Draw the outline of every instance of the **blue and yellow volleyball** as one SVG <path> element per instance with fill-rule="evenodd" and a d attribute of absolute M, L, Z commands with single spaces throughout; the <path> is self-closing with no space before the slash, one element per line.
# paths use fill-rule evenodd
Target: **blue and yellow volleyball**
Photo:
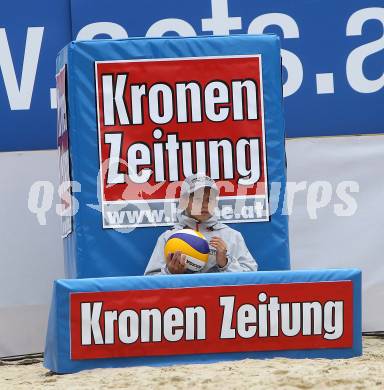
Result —
<path fill-rule="evenodd" d="M 209 245 L 204 235 L 197 231 L 190 229 L 183 229 L 175 232 L 169 237 L 165 245 L 164 251 L 165 259 L 169 253 L 174 253 L 179 251 L 186 256 L 186 264 L 188 269 L 195 272 L 201 270 L 207 263 L 209 255 Z"/>

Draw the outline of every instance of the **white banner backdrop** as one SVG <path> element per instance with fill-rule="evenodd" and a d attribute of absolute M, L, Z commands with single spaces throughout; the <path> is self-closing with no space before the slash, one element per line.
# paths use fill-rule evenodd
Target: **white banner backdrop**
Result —
<path fill-rule="evenodd" d="M 31 353 L 43 352 L 46 328 L 53 279 L 62 278 L 64 274 L 62 245 L 60 233 L 60 221 L 55 211 L 55 206 L 58 201 L 57 193 L 58 177 L 58 151 L 47 151 L 0 153 L 0 180 L 2 184 L 0 194 L 0 349 L 0 357 Z M 43 217 L 41 222 L 46 224 L 40 225 L 36 216 L 28 209 L 28 195 L 32 184 L 38 181 L 45 181 L 49 183 L 39 183 L 37 188 L 44 184 L 47 188 L 45 204 L 42 198 L 42 191 L 37 199 L 33 199 L 30 205 L 32 209 L 47 209 L 45 222 Z"/>
<path fill-rule="evenodd" d="M 288 171 L 288 181 L 296 183 L 297 192 L 293 198 L 292 207 L 293 211 L 290 220 L 290 236 L 291 264 L 293 269 L 357 267 L 363 271 L 363 331 L 384 331 L 384 143 L 384 135 L 377 136 L 363 136 L 293 139 L 288 141 L 287 151 Z"/>
<path fill-rule="evenodd" d="M 290 234 L 292 269 L 357 267 L 363 270 L 363 331 L 384 330 L 384 213 L 384 135 L 378 136 L 358 136 L 350 137 L 293 139 L 287 141 L 288 179 L 291 190 L 287 203 L 288 208 L 292 207 L 293 212 L 290 218 Z M 4 153 L 0 154 L 0 182 L 4 184 L 0 193 L 1 218 L 0 223 L 0 357 L 40 352 L 44 349 L 46 327 L 53 280 L 64 276 L 63 257 L 60 233 L 60 221 L 55 211 L 58 176 L 58 157 L 56 151 L 37 151 Z M 28 210 L 28 195 L 32 184 L 37 181 L 50 181 L 53 185 L 55 194 L 46 216 L 46 225 L 40 225 L 35 214 Z M 41 207 L 42 197 L 29 205 Z M 297 192 L 292 198 L 295 187 Z"/>

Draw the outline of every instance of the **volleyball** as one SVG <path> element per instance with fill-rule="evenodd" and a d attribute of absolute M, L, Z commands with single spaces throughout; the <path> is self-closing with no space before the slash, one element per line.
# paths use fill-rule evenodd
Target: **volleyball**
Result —
<path fill-rule="evenodd" d="M 186 264 L 188 269 L 195 272 L 201 270 L 207 263 L 209 255 L 209 245 L 204 235 L 197 231 L 190 229 L 183 229 L 175 232 L 169 237 L 165 245 L 164 252 L 165 258 L 167 258 L 168 254 L 179 251 L 186 256 Z"/>

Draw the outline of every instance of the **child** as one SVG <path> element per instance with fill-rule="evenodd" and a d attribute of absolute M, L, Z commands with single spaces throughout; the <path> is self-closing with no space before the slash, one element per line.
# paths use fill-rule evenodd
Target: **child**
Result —
<path fill-rule="evenodd" d="M 179 274 L 191 272 L 186 267 L 185 256 L 178 251 L 164 259 L 164 247 L 168 237 L 177 230 L 188 228 L 200 231 L 208 241 L 210 246 L 210 253 L 208 261 L 204 268 L 198 272 L 234 272 L 257 271 L 257 264 L 247 248 L 241 233 L 222 223 L 218 222 L 214 212 L 217 202 L 218 190 L 214 180 L 202 174 L 195 174 L 186 178 L 182 185 L 178 209 L 178 221 L 172 230 L 167 230 L 159 237 L 149 262 L 145 271 L 145 275 L 166 274 Z"/>

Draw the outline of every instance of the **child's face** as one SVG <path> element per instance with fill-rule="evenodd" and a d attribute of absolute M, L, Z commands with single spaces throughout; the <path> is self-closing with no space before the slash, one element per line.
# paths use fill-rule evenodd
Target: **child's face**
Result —
<path fill-rule="evenodd" d="M 192 217 L 199 221 L 204 221 L 208 219 L 213 215 L 215 204 L 215 200 L 213 196 L 211 196 L 211 192 L 210 188 L 206 187 L 196 191 L 189 196 L 189 201 L 186 210 L 187 215 Z"/>

